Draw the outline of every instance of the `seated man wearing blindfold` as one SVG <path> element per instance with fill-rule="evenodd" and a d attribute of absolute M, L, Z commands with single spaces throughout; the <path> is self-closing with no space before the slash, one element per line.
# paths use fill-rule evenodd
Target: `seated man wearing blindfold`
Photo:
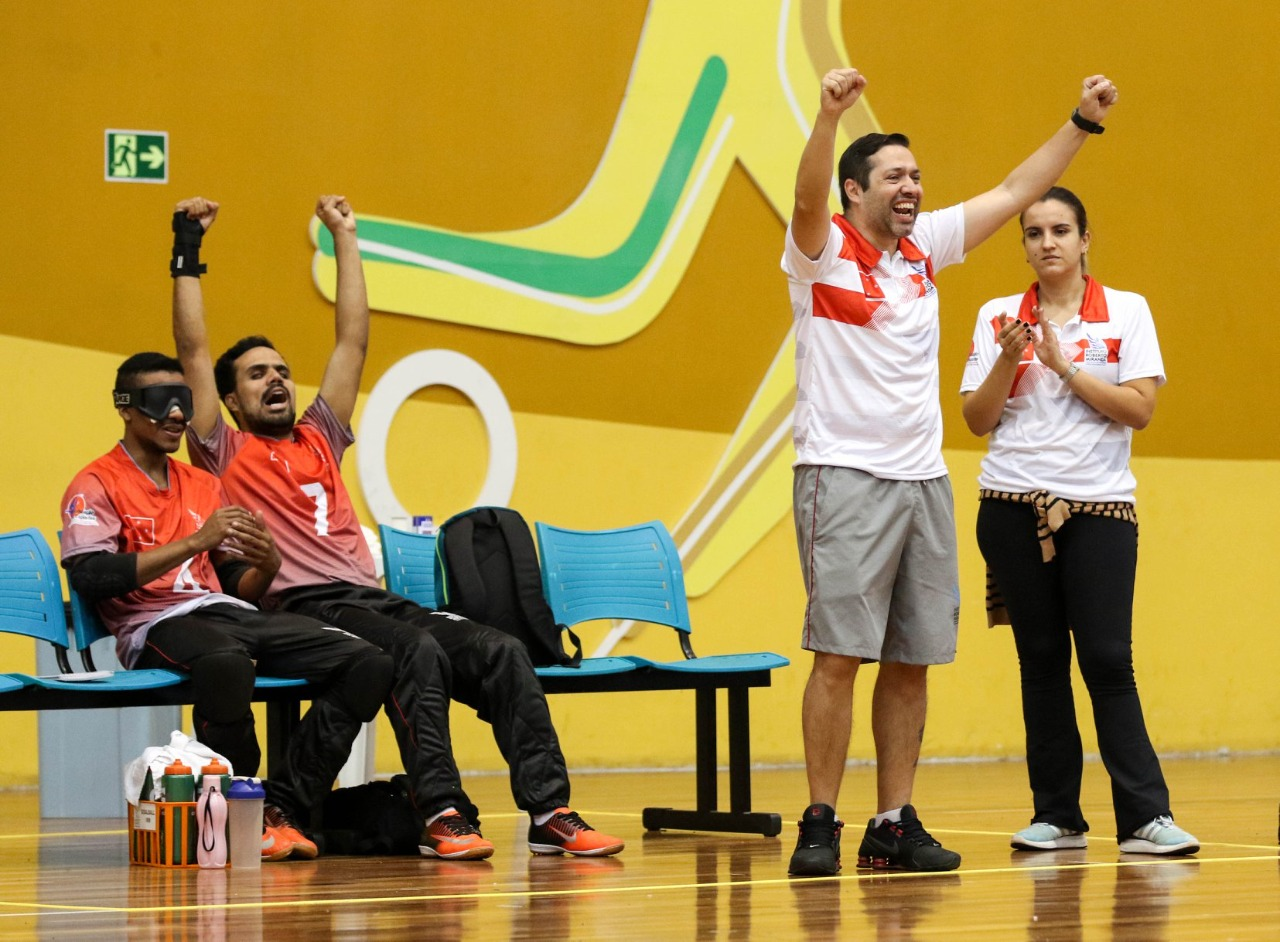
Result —
<path fill-rule="evenodd" d="M 392 659 L 377 647 L 342 630 L 299 614 L 262 612 L 249 603 L 261 597 L 281 566 L 281 557 L 260 515 L 225 504 L 217 478 L 171 458 L 182 442 L 192 410 L 192 395 L 178 360 L 158 353 L 139 353 L 124 362 L 117 373 L 113 400 L 125 427 L 121 442 L 74 477 L 63 498 L 62 560 L 70 585 L 94 606 L 116 641 L 117 657 L 127 668 L 160 668 L 189 673 L 193 689 L 195 737 L 229 760 L 236 775 L 256 775 L 261 758 L 250 707 L 257 666 L 266 675 L 305 679 L 324 686 L 289 743 L 283 769 L 271 769 L 264 820 L 262 858 L 315 857 L 318 849 L 294 823 L 328 792 L 362 724 L 375 716 L 392 682 Z"/>

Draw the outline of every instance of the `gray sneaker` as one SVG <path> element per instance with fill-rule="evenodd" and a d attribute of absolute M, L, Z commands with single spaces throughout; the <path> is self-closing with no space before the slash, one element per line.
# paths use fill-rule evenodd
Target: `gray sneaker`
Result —
<path fill-rule="evenodd" d="M 1016 833 L 1011 837 L 1011 846 L 1017 849 L 1040 850 L 1077 849 L 1086 847 L 1086 839 L 1082 831 L 1064 828 L 1043 822 L 1036 822 Z"/>
<path fill-rule="evenodd" d="M 1120 851 L 1126 853 L 1169 855 L 1196 854 L 1201 846 L 1195 837 L 1175 825 L 1171 816 L 1160 815 L 1138 829 L 1129 837 L 1121 841 L 1119 845 Z"/>

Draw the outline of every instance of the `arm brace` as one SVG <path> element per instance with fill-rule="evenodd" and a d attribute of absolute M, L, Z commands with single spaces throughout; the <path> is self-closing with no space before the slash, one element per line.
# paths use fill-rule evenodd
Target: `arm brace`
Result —
<path fill-rule="evenodd" d="M 197 220 L 190 219 L 184 211 L 177 211 L 173 214 L 172 227 L 174 234 L 173 252 L 170 265 L 170 277 L 189 276 L 198 277 L 207 271 L 207 266 L 200 263 L 199 252 L 204 231 L 202 224 Z"/>
<path fill-rule="evenodd" d="M 112 553 L 103 551 L 69 558 L 64 564 L 70 586 L 87 601 L 96 601 L 105 598 L 122 596 L 138 587 L 136 553 Z"/>
<path fill-rule="evenodd" d="M 240 598 L 238 589 L 240 581 L 243 577 L 252 567 L 244 561 L 228 556 L 221 556 L 213 560 L 215 570 L 224 593 Z"/>

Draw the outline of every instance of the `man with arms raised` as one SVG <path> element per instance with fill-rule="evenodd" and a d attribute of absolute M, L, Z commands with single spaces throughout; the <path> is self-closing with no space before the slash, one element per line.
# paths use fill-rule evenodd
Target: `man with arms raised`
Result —
<path fill-rule="evenodd" d="M 354 214 L 343 196 L 324 196 L 315 212 L 333 237 L 337 268 L 336 339 L 315 400 L 295 423 L 295 388 L 285 361 L 264 337 L 243 338 L 211 365 L 204 321 L 198 247 L 219 206 L 200 197 L 180 203 L 174 215 L 174 333 L 178 351 L 195 393 L 195 413 L 187 437 L 193 462 L 220 475 L 229 497 L 265 514 L 285 561 L 264 600 L 265 604 L 323 619 L 378 645 L 393 656 L 397 671 L 385 708 L 397 738 L 415 804 L 428 820 L 419 844 L 424 856 L 477 860 L 492 855 L 493 845 L 479 834 L 477 812 L 463 791 L 450 744 L 448 705 L 451 698 L 470 705 L 491 727 L 508 765 L 515 803 L 531 816 L 527 845 L 533 853 L 602 856 L 622 851 L 623 841 L 593 830 L 569 806 L 569 779 L 546 701 L 524 645 L 504 632 L 417 605 L 378 586 L 373 561 L 340 472 L 341 457 L 354 438 L 350 428 L 367 347 L 369 317 Z M 219 406 L 221 398 L 239 427 L 226 426 Z"/>
<path fill-rule="evenodd" d="M 117 446 L 76 475 L 63 498 L 62 562 L 71 586 L 95 606 L 116 641 L 119 660 L 128 668 L 160 668 L 189 673 L 194 694 L 193 721 L 197 738 L 230 761 L 235 774 L 255 776 L 261 758 L 251 708 L 256 666 L 265 674 L 310 680 L 325 685 L 289 742 L 283 769 L 273 769 L 267 790 L 262 855 L 267 859 L 317 856 L 317 847 L 296 828 L 296 815 L 307 815 L 331 787 L 362 724 L 374 717 L 391 681 L 392 659 L 372 644 L 300 614 L 262 612 L 247 602 L 261 597 L 280 568 L 281 558 L 261 516 L 224 503 L 217 478 L 171 458 L 182 442 L 193 401 L 177 359 L 157 353 L 140 353 L 123 362 L 117 374 L 113 398 L 125 428 Z"/>
<path fill-rule="evenodd" d="M 803 702 L 802 720 L 810 800 L 789 869 L 794 875 L 830 875 L 839 871 L 841 828 L 835 809 L 851 737 L 853 681 L 863 661 L 880 661 L 872 705 L 872 728 L 877 758 L 877 809 L 859 847 L 859 867 L 932 871 L 956 869 L 961 858 L 928 835 L 910 802 L 925 722 L 927 666 L 954 660 L 959 612 L 958 572 L 951 488 L 941 453 L 942 436 L 938 370 L 939 308 L 934 273 L 964 256 L 1037 199 L 1059 178 L 1090 133 L 1097 133 L 1118 92 L 1103 75 L 1086 78 L 1078 107 L 1056 133 L 993 189 L 947 209 L 921 214 L 922 178 L 905 135 L 869 133 L 850 145 L 839 160 L 838 178 L 842 212 L 831 217 L 828 204 L 838 121 L 860 96 L 867 81 L 856 69 L 836 69 L 822 78 L 820 109 L 800 161 L 782 265 L 788 277 L 796 332 L 796 374 L 794 514 L 807 597 L 802 644 L 815 655 Z"/>

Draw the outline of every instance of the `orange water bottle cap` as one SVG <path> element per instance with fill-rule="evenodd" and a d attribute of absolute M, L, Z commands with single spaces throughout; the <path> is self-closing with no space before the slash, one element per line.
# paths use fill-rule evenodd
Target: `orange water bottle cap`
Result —
<path fill-rule="evenodd" d="M 176 760 L 165 768 L 164 775 L 188 775 L 192 774 L 192 770 L 180 760 Z"/>
<path fill-rule="evenodd" d="M 202 768 L 202 775 L 225 775 L 229 774 L 229 768 L 218 759 L 214 758 Z"/>

